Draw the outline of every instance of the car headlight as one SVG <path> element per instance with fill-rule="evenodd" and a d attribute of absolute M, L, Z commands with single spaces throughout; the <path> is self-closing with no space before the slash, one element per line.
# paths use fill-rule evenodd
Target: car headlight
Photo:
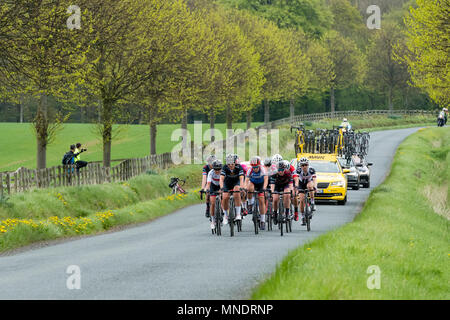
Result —
<path fill-rule="evenodd" d="M 344 181 L 334 181 L 336 182 L 332 182 L 331 185 L 331 186 L 344 187 Z"/>

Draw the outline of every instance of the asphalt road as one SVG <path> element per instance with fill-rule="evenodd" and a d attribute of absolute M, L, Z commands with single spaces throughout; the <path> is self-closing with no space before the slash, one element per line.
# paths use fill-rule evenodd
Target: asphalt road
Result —
<path fill-rule="evenodd" d="M 243 221 L 243 231 L 230 239 L 228 226 L 224 231 L 222 237 L 212 236 L 209 227 L 209 222 L 204 216 L 204 205 L 192 206 L 149 223 L 125 230 L 58 244 L 9 256 L 0 257 L 0 299 L 228 299 L 246 299 L 250 297 L 251 290 L 274 271 L 276 266 L 290 250 L 306 243 L 322 234 L 352 221 L 358 213 L 370 193 L 370 188 L 356 191 L 349 190 L 347 206 L 329 205 L 319 205 L 312 223 L 312 231 L 308 232 L 298 222 L 294 223 L 293 232 L 281 237 L 277 228 L 270 232 L 263 232 L 256 236 L 252 230 L 253 226 L 250 218 Z M 373 163 L 371 181 L 372 188 L 380 184 L 388 173 L 396 149 L 405 137 L 418 130 L 414 128 L 391 131 L 372 132 L 368 160 Z M 78 266 L 80 273 L 80 289 L 68 289 L 67 281 L 71 274 L 67 273 L 67 268 L 72 265 Z"/>

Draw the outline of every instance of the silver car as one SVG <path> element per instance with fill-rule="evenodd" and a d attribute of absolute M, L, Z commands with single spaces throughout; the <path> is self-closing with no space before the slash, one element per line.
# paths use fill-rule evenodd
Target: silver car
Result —
<path fill-rule="evenodd" d="M 368 160 L 364 159 L 360 159 L 359 157 L 354 157 L 353 160 L 356 166 L 356 167 L 360 174 L 360 181 L 363 187 L 366 188 L 370 188 L 370 168 L 368 168 L 374 164 L 366 161 Z"/>
<path fill-rule="evenodd" d="M 340 157 L 338 159 L 342 168 L 344 169 L 348 169 L 351 171 L 350 172 L 346 174 L 347 180 L 347 185 L 348 187 L 352 187 L 353 190 L 359 190 L 361 182 L 360 175 L 360 173 L 356 166 L 356 164 L 353 159 L 348 160 L 344 158 Z"/>

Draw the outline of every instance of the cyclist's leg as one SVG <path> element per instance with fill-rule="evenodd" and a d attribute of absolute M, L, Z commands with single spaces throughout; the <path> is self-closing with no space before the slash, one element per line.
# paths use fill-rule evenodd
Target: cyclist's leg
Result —
<path fill-rule="evenodd" d="M 226 183 L 224 185 L 224 190 L 222 196 L 222 208 L 224 213 L 224 217 L 223 218 L 224 224 L 227 224 L 228 220 L 228 216 L 229 204 L 230 196 L 229 189 Z"/>
<path fill-rule="evenodd" d="M 247 198 L 248 196 L 248 211 L 249 213 L 252 212 L 254 203 L 255 202 L 255 198 L 253 193 L 250 193 L 255 191 L 255 187 L 254 183 L 251 182 L 250 181 L 248 190 L 249 192 Z"/>
<path fill-rule="evenodd" d="M 236 220 L 240 220 L 241 218 L 241 201 L 240 184 L 238 183 L 234 186 L 233 190 L 236 192 L 233 195 L 235 202 L 236 215 Z"/>
<path fill-rule="evenodd" d="M 287 218 L 288 216 L 290 211 L 291 195 L 289 194 L 285 194 L 283 197 L 283 202 L 285 210 L 285 214 Z M 284 191 L 282 192 L 290 192 L 290 185 L 292 184 L 289 184 L 284 187 Z"/>
<path fill-rule="evenodd" d="M 274 224 L 277 224 L 278 209 L 279 207 L 280 195 L 278 194 L 273 194 L 272 197 L 273 198 L 272 203 L 273 218 Z M 276 185 L 274 190 L 278 192 Z"/>

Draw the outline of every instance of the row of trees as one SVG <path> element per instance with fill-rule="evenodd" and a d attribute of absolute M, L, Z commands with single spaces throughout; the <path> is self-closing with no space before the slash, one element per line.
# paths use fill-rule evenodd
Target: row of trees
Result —
<path fill-rule="evenodd" d="M 387 105 L 392 109 L 394 92 L 398 90 L 413 92 L 407 67 L 414 71 L 413 81 L 424 78 L 425 67 L 411 57 L 412 48 L 403 32 L 402 14 L 392 14 L 382 26 L 382 30 L 368 31 L 362 16 L 348 0 L 294 0 L 290 1 L 234 0 L 80 0 L 76 2 L 81 9 L 81 29 L 67 29 L 68 7 L 72 4 L 67 0 L 5 0 L 0 5 L 0 98 L 21 105 L 29 96 L 38 102 L 34 122 L 37 140 L 37 168 L 46 167 L 46 147 L 64 119 L 63 114 L 48 115 L 49 100 L 97 110 L 100 135 L 103 141 L 103 164 L 110 165 L 113 124 L 123 117 L 124 110 L 137 109 L 149 126 L 151 155 L 156 153 L 157 124 L 163 121 L 178 121 L 186 129 L 188 112 L 201 112 L 207 115 L 213 128 L 217 114 L 225 113 L 228 129 L 244 112 L 250 125 L 253 111 L 263 102 L 265 122 L 270 121 L 270 102 L 287 102 L 292 116 L 297 101 L 328 97 L 331 112 L 336 109 L 336 92 L 365 87 L 387 96 Z M 430 92 L 430 96 L 439 102 L 443 94 Z M 430 78 L 423 88 L 437 88 Z M 423 42 L 423 52 L 432 39 Z M 437 28 L 445 22 L 436 21 Z"/>
<path fill-rule="evenodd" d="M 307 59 L 302 53 L 294 32 L 278 29 L 274 24 L 242 12 L 230 12 L 204 1 L 126 0 L 93 1 L 81 0 L 76 3 L 82 8 L 81 30 L 69 30 L 66 26 L 70 2 L 63 0 L 22 0 L 1 2 L 0 33 L 2 40 L 0 74 L 2 96 L 19 102 L 24 96 L 34 96 L 39 102 L 34 122 L 37 140 L 37 168 L 46 167 L 46 147 L 61 118 L 49 120 L 47 109 L 49 97 L 86 106 L 97 105 L 100 111 L 100 131 L 103 142 L 103 164 L 110 166 L 112 127 L 123 105 L 138 104 L 145 107 L 150 130 L 150 149 L 152 154 L 156 153 L 156 126 L 163 117 L 182 122 L 182 127 L 187 128 L 187 110 L 201 110 L 208 113 L 213 127 L 215 113 L 226 109 L 229 128 L 236 112 L 251 111 L 259 100 L 276 100 L 299 93 L 307 85 L 310 69 Z"/>

